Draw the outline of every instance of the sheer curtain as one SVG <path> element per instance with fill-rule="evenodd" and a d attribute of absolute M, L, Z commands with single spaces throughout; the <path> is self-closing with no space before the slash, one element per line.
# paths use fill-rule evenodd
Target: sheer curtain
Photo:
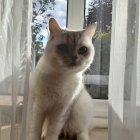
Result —
<path fill-rule="evenodd" d="M 113 3 L 112 35 L 110 64 L 110 68 L 109 91 L 109 139 L 112 140 L 140 140 L 140 0 L 114 0 Z"/>
<path fill-rule="evenodd" d="M 26 127 L 25 123 L 26 119 L 26 114 L 27 110 L 26 106 L 28 98 L 28 84 L 30 71 L 31 53 L 31 30 L 32 8 L 32 0 L 0 0 L 0 140 L 15 140 L 24 139 Z"/>

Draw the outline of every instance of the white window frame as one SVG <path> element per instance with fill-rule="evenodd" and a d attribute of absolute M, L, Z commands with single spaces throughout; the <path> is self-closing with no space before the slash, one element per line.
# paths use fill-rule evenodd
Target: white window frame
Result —
<path fill-rule="evenodd" d="M 68 0 L 68 7 L 67 11 L 68 9 L 67 20 L 67 27 L 68 29 L 77 30 L 82 30 L 83 28 L 84 22 L 85 6 L 85 0 Z M 96 124 L 94 124 L 95 127 L 108 128 L 108 100 L 93 99 L 93 104 L 95 111 L 93 119 L 94 119 Z"/>

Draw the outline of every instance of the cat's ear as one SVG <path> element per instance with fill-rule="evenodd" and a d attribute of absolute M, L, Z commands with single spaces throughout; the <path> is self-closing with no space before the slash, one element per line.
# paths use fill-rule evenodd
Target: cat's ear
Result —
<path fill-rule="evenodd" d="M 54 18 L 50 18 L 49 22 L 49 26 L 50 36 L 54 38 L 58 33 L 62 32 L 62 31 L 56 20 Z"/>
<path fill-rule="evenodd" d="M 94 35 L 97 27 L 97 23 L 93 23 L 91 24 L 85 29 L 83 33 L 85 34 L 83 35 L 90 37 L 91 39 Z"/>

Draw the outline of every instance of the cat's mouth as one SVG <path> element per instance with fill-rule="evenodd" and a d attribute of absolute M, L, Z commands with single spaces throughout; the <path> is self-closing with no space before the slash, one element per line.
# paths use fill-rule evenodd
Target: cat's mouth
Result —
<path fill-rule="evenodd" d="M 67 65 L 71 67 L 77 66 L 77 63 L 76 62 L 72 62 Z"/>
<path fill-rule="evenodd" d="M 66 67 L 73 68 L 81 67 L 82 63 L 77 61 L 72 61 L 66 64 L 68 66 Z"/>
<path fill-rule="evenodd" d="M 64 64 L 68 67 L 74 67 L 79 66 L 78 62 L 76 61 L 74 61 L 70 59 L 65 59 Z"/>

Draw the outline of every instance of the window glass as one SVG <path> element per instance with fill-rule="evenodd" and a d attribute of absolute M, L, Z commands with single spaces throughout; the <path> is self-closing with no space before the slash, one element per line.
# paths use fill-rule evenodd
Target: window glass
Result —
<path fill-rule="evenodd" d="M 48 22 L 50 17 L 54 17 L 57 20 L 61 27 L 65 28 L 66 27 L 67 17 L 67 0 L 33 0 L 33 10 L 32 27 L 32 34 L 33 48 L 35 48 L 36 52 L 36 62 L 37 62 L 42 54 L 43 51 L 45 46 L 48 39 L 48 32 L 49 34 L 48 27 Z"/>
<path fill-rule="evenodd" d="M 86 0 L 85 5 L 85 21 L 84 25 L 85 27 L 89 25 L 91 23 L 97 22 L 97 28 L 96 33 L 92 41 L 95 47 L 95 55 L 94 60 L 90 68 L 86 71 L 85 82 L 87 89 L 93 98 L 103 99 L 107 99 L 108 97 L 108 86 L 109 72 L 110 52 L 111 35 L 112 11 L 112 0 Z"/>

